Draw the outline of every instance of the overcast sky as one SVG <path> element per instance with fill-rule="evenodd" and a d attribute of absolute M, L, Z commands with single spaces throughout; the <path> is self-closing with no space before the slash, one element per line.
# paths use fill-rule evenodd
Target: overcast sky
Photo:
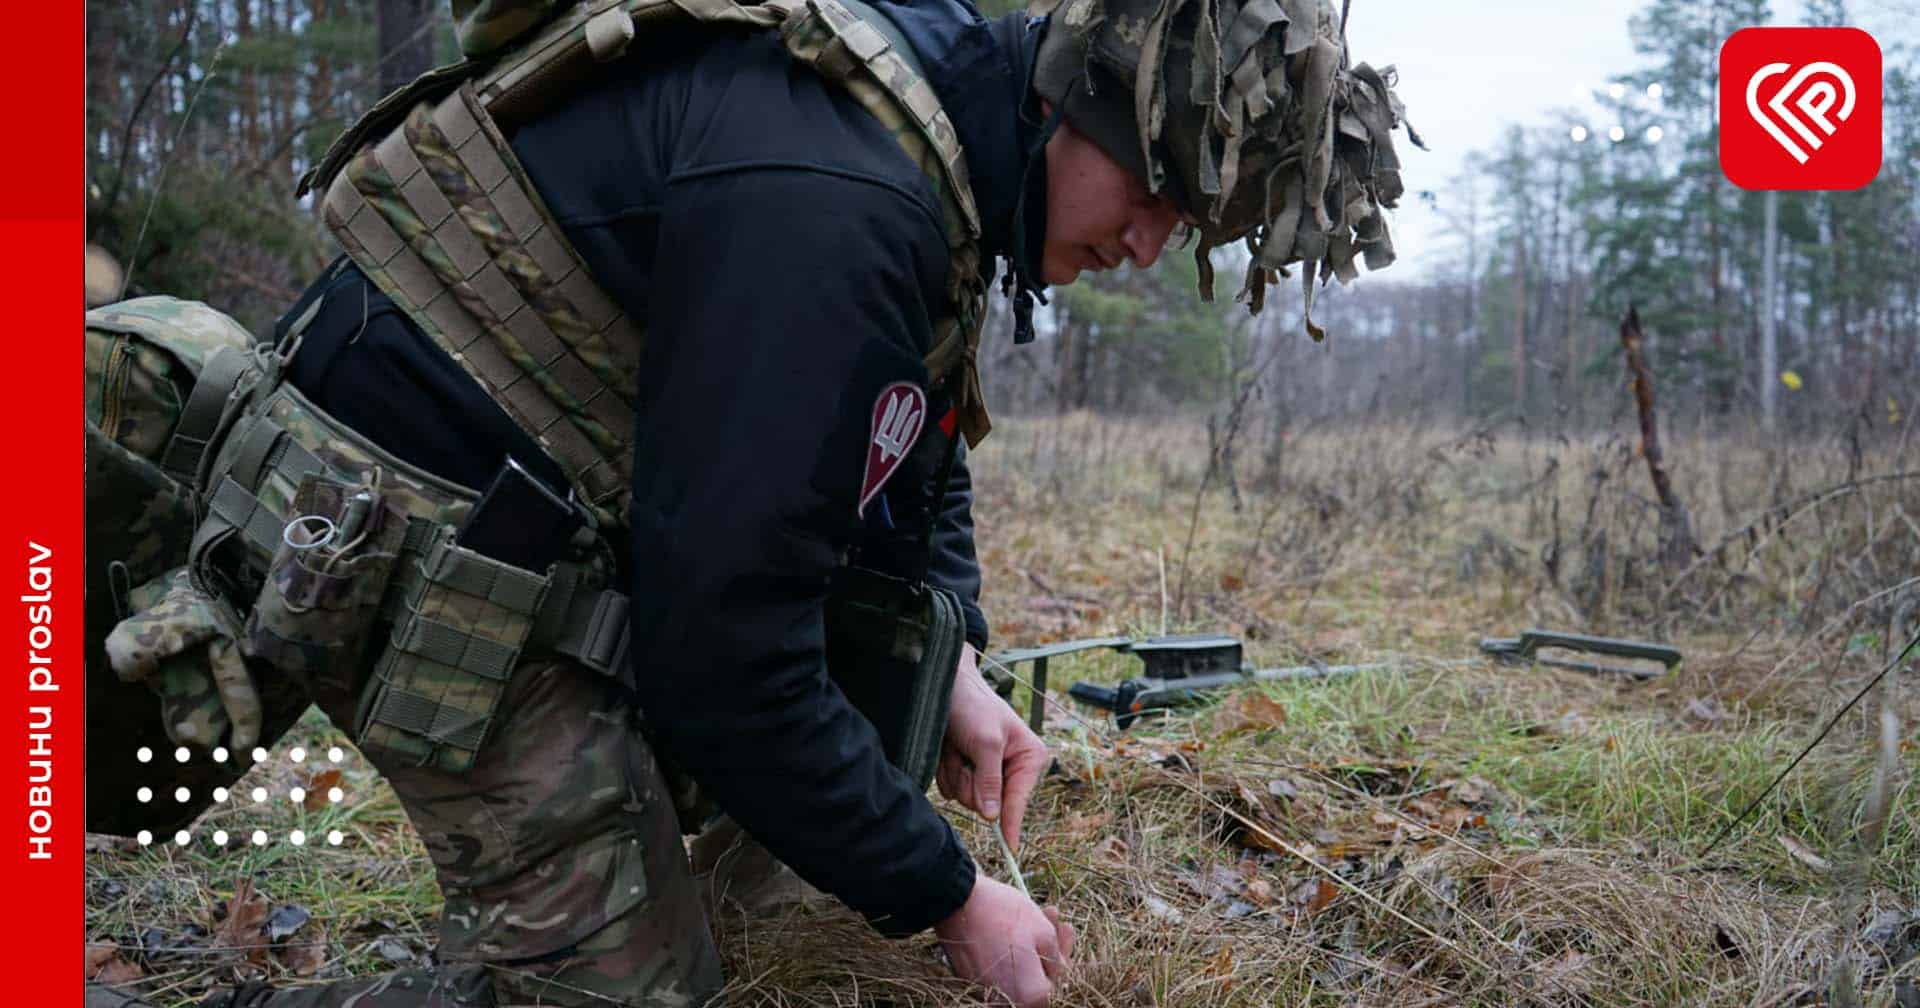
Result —
<path fill-rule="evenodd" d="M 1355 60 L 1400 68 L 1398 92 L 1430 152 L 1421 152 L 1396 134 L 1409 194 L 1391 220 L 1400 259 L 1382 278 L 1415 279 L 1428 277 L 1458 253 L 1444 223 L 1411 194 L 1429 188 L 1446 197 L 1445 181 L 1462 171 L 1465 154 L 1492 147 L 1508 123 L 1548 123 L 1553 109 L 1576 105 L 1576 87 L 1602 87 L 1612 75 L 1644 68 L 1631 45 L 1626 22 L 1645 0 L 1470 0 L 1460 3 L 1437 3 L 1432 0 L 1351 0 L 1349 42 Z M 1920 42 L 1920 3 L 1915 0 L 1856 0 L 1850 5 L 1857 24 L 1875 35 L 1883 47 Z M 1773 0 L 1776 17 L 1784 23 L 1799 18 L 1799 0 Z M 1613 124 L 1599 121 L 1596 111 L 1595 133 Z"/>

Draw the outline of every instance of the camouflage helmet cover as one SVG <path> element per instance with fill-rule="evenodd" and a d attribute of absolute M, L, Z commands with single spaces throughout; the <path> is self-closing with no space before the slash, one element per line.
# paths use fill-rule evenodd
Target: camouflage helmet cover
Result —
<path fill-rule="evenodd" d="M 1293 263 L 1302 263 L 1309 308 L 1314 279 L 1352 279 L 1357 256 L 1371 269 L 1382 269 L 1394 259 L 1383 208 L 1392 208 L 1403 190 L 1390 131 L 1401 123 L 1405 110 L 1393 92 L 1394 71 L 1348 64 L 1339 18 L 1329 0 L 1063 0 L 1054 10 L 1034 69 L 1033 88 L 1062 111 L 1068 123 L 1145 181 L 1152 192 L 1166 194 L 1195 221 L 1202 297 L 1212 297 L 1211 249 L 1244 238 L 1251 258 L 1241 296 L 1258 313 L 1266 284 Z"/>
<path fill-rule="evenodd" d="M 550 19 L 560 11 L 573 5 L 578 0 L 450 0 L 456 36 L 464 56 L 471 58 L 484 58 L 497 55 L 510 44 Z"/>

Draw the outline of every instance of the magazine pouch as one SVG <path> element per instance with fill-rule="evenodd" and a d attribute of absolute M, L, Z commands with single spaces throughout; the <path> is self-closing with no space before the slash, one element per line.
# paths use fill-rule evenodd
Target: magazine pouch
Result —
<path fill-rule="evenodd" d="M 470 769 L 493 721 L 510 677 L 553 580 L 551 574 L 536 573 L 484 556 L 455 543 L 452 525 L 432 525 L 416 558 L 412 554 L 395 574 L 392 633 L 361 696 L 355 718 L 356 743 L 377 760 L 408 766 L 431 766 L 456 774 Z"/>

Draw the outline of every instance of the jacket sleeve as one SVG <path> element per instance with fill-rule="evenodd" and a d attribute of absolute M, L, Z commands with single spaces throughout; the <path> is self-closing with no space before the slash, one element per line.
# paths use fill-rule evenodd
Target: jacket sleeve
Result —
<path fill-rule="evenodd" d="M 632 510 L 633 658 L 641 706 L 656 742 L 750 833 L 806 880 L 845 901 L 890 935 L 917 932 L 956 911 L 972 890 L 975 868 L 953 830 L 912 783 L 886 760 L 877 735 L 826 676 L 823 608 L 829 579 L 853 540 L 875 401 L 890 382 L 926 383 L 922 357 L 930 329 L 928 308 L 947 263 L 938 223 L 922 202 L 878 182 L 792 168 L 756 167 L 705 173 L 671 182 L 658 216 L 658 253 L 647 292 L 651 313 L 637 422 Z"/>
<path fill-rule="evenodd" d="M 982 580 L 974 543 L 974 527 L 971 513 L 972 491 L 965 446 L 963 442 L 957 449 L 956 460 L 933 532 L 927 579 L 934 584 L 954 591 L 960 599 L 966 626 L 966 639 L 976 650 L 985 651 L 989 637 L 989 628 L 979 604 Z"/>

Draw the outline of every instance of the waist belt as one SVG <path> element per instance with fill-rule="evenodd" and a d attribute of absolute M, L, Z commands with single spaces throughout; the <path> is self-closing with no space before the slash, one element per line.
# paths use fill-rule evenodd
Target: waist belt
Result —
<path fill-rule="evenodd" d="M 205 514 L 189 551 L 195 562 L 225 539 L 238 538 L 248 574 L 261 577 L 279 547 L 290 515 L 291 489 L 312 473 L 353 480 L 375 466 L 410 477 L 413 491 L 396 496 L 408 524 L 400 548 L 402 562 L 419 564 L 441 531 L 475 502 L 480 495 L 400 461 L 352 429 L 329 418 L 286 382 L 263 382 L 255 354 L 223 351 L 211 362 L 186 405 L 171 455 L 183 471 L 201 468 L 210 487 L 197 487 Z M 563 657 L 624 681 L 631 677 L 627 666 L 629 597 L 604 585 L 605 573 L 589 564 L 563 561 L 554 565 L 549 584 L 533 610 L 525 650 Z M 476 594 L 488 593 L 479 579 L 497 579 L 497 568 L 453 559 L 435 577 L 443 583 L 471 582 Z M 236 417 L 238 401 L 249 398 L 248 383 L 268 387 L 259 405 Z M 467 645 L 449 638 L 433 646 L 438 650 L 459 650 Z"/>

